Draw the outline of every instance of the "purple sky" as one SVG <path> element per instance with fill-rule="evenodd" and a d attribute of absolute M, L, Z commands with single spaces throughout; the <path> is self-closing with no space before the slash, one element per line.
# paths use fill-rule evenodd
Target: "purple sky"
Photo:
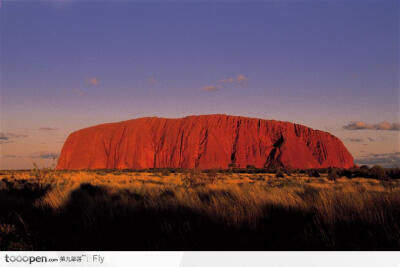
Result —
<path fill-rule="evenodd" d="M 220 113 L 290 121 L 331 132 L 342 140 L 359 163 L 400 165 L 399 128 L 399 1 L 345 1 L 186 1 L 81 1 L 65 0 L 43 1 L 4 1 L 0 8 L 1 36 L 1 87 L 0 168 L 31 168 L 33 162 L 48 165 L 59 152 L 66 137 L 74 130 L 96 124 L 145 116 L 178 117 L 194 114 Z"/>

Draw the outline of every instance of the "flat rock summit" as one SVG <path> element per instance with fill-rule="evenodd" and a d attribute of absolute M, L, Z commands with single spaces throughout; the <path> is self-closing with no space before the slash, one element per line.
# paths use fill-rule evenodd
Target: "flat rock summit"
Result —
<path fill-rule="evenodd" d="M 56 169 L 122 169 L 167 168 L 196 168 L 203 169 L 236 167 L 244 168 L 250 165 L 259 168 L 297 168 L 301 169 L 334 167 L 343 168 L 349 168 L 354 166 L 353 157 L 338 138 L 329 133 L 317 130 L 301 125 L 288 122 L 224 115 L 200 115 L 175 119 L 152 117 L 148 117 L 113 123 L 106 123 L 79 130 L 70 134 L 64 145 Z"/>

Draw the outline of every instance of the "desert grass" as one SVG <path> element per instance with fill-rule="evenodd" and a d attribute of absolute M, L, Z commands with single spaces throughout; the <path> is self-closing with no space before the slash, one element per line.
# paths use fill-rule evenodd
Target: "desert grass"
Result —
<path fill-rule="evenodd" d="M 279 178 L 274 174 L 246 173 L 231 173 L 190 171 L 181 173 L 160 172 L 80 171 L 2 171 L 0 175 L 0 250 L 221 250 L 400 250 L 400 180 L 386 181 L 358 177 L 350 179 L 342 176 L 334 181 L 328 179 L 327 173 L 317 177 L 301 174 L 285 175 Z"/>

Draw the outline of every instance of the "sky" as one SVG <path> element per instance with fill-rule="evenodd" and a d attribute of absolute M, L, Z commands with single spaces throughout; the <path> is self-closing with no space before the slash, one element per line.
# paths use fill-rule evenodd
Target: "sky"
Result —
<path fill-rule="evenodd" d="M 173 118 L 196 114 L 227 114 L 288 121 L 330 132 L 340 138 L 359 164 L 380 164 L 384 166 L 400 166 L 399 71 L 399 1 L 342 0 L 266 1 L 105 1 L 59 0 L 39 1 L 2 0 L 0 9 L 0 169 L 32 168 L 34 162 L 42 166 L 55 164 L 66 137 L 75 130 L 97 124 L 148 116 L 169 117 Z"/>

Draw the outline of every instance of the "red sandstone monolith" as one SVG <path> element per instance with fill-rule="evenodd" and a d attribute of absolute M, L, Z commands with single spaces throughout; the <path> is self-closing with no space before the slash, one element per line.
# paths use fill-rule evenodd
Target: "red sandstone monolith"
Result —
<path fill-rule="evenodd" d="M 201 169 L 226 168 L 233 165 L 240 168 L 244 168 L 250 165 L 259 168 L 297 168 L 301 169 L 334 167 L 343 168 L 349 168 L 354 166 L 353 158 L 339 139 L 331 134 L 294 123 L 226 115 L 202 115 L 174 119 L 151 117 L 142 118 L 119 122 L 102 124 L 79 130 L 70 134 L 64 145 L 58 162 L 57 169 L 113 169 L 176 168 L 197 168 Z"/>

